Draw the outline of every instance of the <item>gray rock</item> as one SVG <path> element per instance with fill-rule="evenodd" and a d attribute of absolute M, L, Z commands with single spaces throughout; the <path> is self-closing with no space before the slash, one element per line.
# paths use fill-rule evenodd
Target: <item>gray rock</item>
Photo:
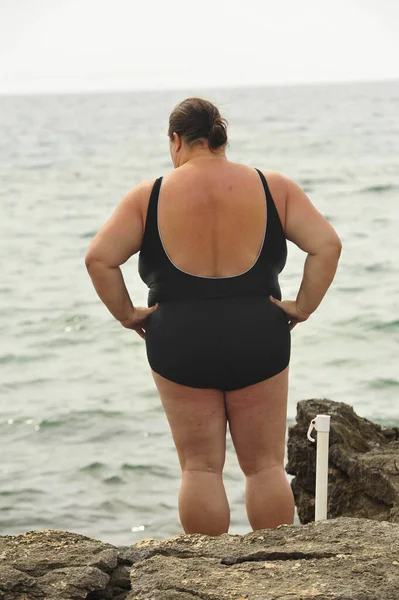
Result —
<path fill-rule="evenodd" d="M 24 535 L 0 537 L 0 599 L 5 600 L 150 600 L 236 600 L 246 597 L 250 600 L 397 600 L 399 587 L 399 525 L 386 522 L 341 518 L 320 523 L 258 531 L 243 536 L 223 535 L 218 538 L 198 535 L 182 535 L 165 541 L 145 540 L 131 547 L 116 548 L 74 533 L 55 531 L 31 532 Z"/>
<path fill-rule="evenodd" d="M 0 564 L 0 598 L 11 599 L 22 597 L 24 596 L 20 594 L 31 593 L 35 588 L 36 582 L 34 578 L 6 564 Z"/>
<path fill-rule="evenodd" d="M 339 519 L 301 526 L 284 526 L 274 530 L 264 530 L 241 536 L 224 535 L 217 538 L 202 536 L 182 536 L 163 542 L 148 542 L 139 549 L 143 559 L 134 563 L 131 573 L 132 590 L 126 600 L 237 600 L 242 597 L 252 600 L 397 600 L 399 596 L 399 525 L 359 519 Z"/>
<path fill-rule="evenodd" d="M 128 578 L 123 589 L 118 583 L 114 589 L 111 576 L 118 564 L 118 550 L 112 546 L 77 534 L 60 531 L 47 530 L 39 532 L 32 531 L 22 535 L 0 537 L 0 600 L 30 600 L 43 599 L 47 600 L 64 599 L 78 600 L 90 597 L 106 598 L 109 591 L 115 596 L 128 586 Z"/>
<path fill-rule="evenodd" d="M 297 424 L 289 428 L 287 472 L 295 476 L 292 486 L 301 523 L 308 523 L 314 519 L 316 445 L 308 442 L 306 435 L 311 420 L 318 414 L 331 414 L 331 422 L 329 465 L 328 514 L 329 519 L 340 516 L 360 517 L 395 522 L 399 522 L 399 428 L 391 427 L 385 428 L 357 416 L 351 407 L 345 404 L 324 400 L 308 400 L 297 403 Z"/>

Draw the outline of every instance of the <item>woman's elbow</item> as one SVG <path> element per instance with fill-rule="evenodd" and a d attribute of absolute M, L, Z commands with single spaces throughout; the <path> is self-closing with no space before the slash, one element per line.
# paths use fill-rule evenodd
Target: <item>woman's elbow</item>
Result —
<path fill-rule="evenodd" d="M 341 254 L 342 250 L 342 242 L 338 235 L 335 235 L 337 236 L 333 238 L 329 244 L 329 248 L 331 252 L 339 258 Z"/>
<path fill-rule="evenodd" d="M 103 265 L 103 261 L 97 256 L 91 252 L 90 251 L 86 254 L 85 259 L 85 264 L 86 268 L 89 272 L 99 266 Z"/>
<path fill-rule="evenodd" d="M 85 260 L 85 264 L 87 271 L 92 266 L 96 259 L 98 259 L 98 252 L 96 252 L 95 247 L 94 240 L 92 240 L 86 250 Z"/>
<path fill-rule="evenodd" d="M 325 257 L 327 261 L 332 263 L 337 264 L 340 258 L 342 250 L 342 243 L 339 237 L 337 235 L 336 238 L 332 239 L 324 246 L 322 253 Z"/>
<path fill-rule="evenodd" d="M 338 259 L 339 259 L 342 251 L 342 242 L 338 235 L 337 234 L 336 240 L 334 244 L 334 249 Z"/>
<path fill-rule="evenodd" d="M 325 241 L 321 244 L 320 244 L 317 250 L 313 252 L 309 253 L 309 255 L 318 257 L 322 260 L 327 263 L 338 263 L 341 254 L 342 248 L 342 242 L 338 236 L 323 240 Z"/>
<path fill-rule="evenodd" d="M 88 252 L 85 257 L 85 265 L 87 270 L 89 271 L 94 261 L 93 257 L 90 252 Z"/>
<path fill-rule="evenodd" d="M 112 264 L 106 256 L 95 253 L 89 251 L 85 257 L 85 262 L 86 268 L 89 273 L 98 272 L 103 272 L 106 270 L 114 269 L 118 266 L 116 264 Z"/>

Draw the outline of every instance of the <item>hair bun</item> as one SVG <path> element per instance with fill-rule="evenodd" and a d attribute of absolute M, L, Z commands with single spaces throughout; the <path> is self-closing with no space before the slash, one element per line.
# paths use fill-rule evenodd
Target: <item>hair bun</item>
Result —
<path fill-rule="evenodd" d="M 211 149 L 215 149 L 227 143 L 227 129 L 225 121 L 219 116 L 215 118 L 215 119 L 211 127 L 208 140 L 209 146 Z"/>
<path fill-rule="evenodd" d="M 227 121 L 221 118 L 218 108 L 208 101 L 200 98 L 188 98 L 175 107 L 170 116 L 168 134 L 170 139 L 173 139 L 173 133 L 175 132 L 185 138 L 188 144 L 202 143 L 206 140 L 210 149 L 214 150 L 227 144 Z"/>

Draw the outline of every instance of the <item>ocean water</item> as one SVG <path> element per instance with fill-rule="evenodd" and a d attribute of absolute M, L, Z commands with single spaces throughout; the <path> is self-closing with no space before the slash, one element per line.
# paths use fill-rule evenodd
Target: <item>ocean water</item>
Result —
<path fill-rule="evenodd" d="M 0 534 L 15 534 L 31 529 L 67 529 L 117 544 L 131 544 L 145 537 L 165 538 L 181 532 L 177 511 L 180 470 L 169 429 L 146 361 L 144 342 L 114 321 L 97 297 L 85 269 L 84 256 L 90 240 L 128 189 L 143 179 L 156 178 L 171 168 L 166 134 L 168 114 L 175 104 L 193 91 L 11 97 L 0 97 L 0 241 L 1 263 L 0 296 Z M 295 421 L 297 400 L 324 397 L 352 404 L 359 415 L 383 423 L 399 424 L 399 283 L 398 260 L 399 144 L 399 82 L 194 91 L 216 102 L 230 123 L 229 159 L 282 172 L 297 181 L 337 230 L 344 244 L 337 277 L 316 314 L 293 330 L 288 422 Z M 249 532 L 244 505 L 244 481 L 229 439 L 224 479 L 232 508 L 231 533 Z M 284 298 L 294 298 L 301 279 L 304 254 L 290 244 L 288 262 L 280 280 Z M 137 255 L 122 269 L 134 303 L 145 305 L 147 290 L 137 275 Z"/>

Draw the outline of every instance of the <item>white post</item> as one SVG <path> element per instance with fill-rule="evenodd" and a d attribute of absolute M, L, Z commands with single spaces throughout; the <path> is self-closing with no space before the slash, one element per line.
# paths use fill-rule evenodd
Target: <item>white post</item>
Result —
<path fill-rule="evenodd" d="M 315 507 L 315 521 L 327 520 L 327 501 L 328 479 L 328 466 L 329 444 L 330 420 L 330 415 L 317 415 L 315 419 L 310 424 L 307 436 L 311 442 L 315 442 L 316 440 L 312 438 L 310 434 L 313 428 L 317 431 L 317 446 L 316 469 L 316 484 Z"/>

